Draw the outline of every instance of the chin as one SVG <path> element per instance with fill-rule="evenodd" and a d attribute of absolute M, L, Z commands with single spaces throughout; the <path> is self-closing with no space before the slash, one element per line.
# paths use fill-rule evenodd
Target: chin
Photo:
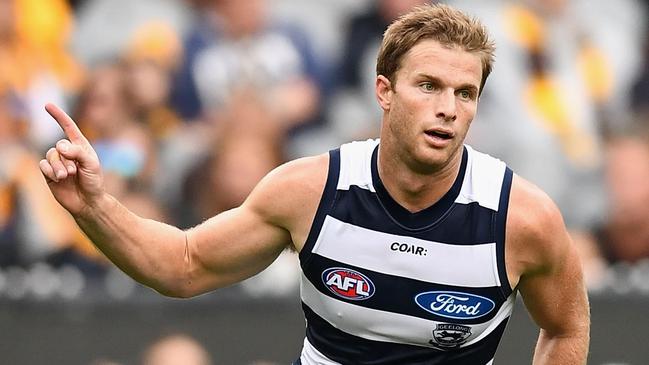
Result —
<path fill-rule="evenodd" d="M 450 163 L 454 156 L 456 156 L 458 152 L 461 153 L 462 145 L 451 144 L 443 148 L 434 148 L 427 146 L 421 149 L 417 156 L 419 163 L 423 165 L 427 165 L 431 167 L 437 167 L 444 166 L 449 163 Z"/>
<path fill-rule="evenodd" d="M 450 155 L 449 151 L 441 150 L 436 150 L 428 148 L 425 150 L 421 150 L 411 156 L 413 161 L 415 169 L 424 173 L 438 170 L 440 167 L 445 166 L 449 159 Z"/>

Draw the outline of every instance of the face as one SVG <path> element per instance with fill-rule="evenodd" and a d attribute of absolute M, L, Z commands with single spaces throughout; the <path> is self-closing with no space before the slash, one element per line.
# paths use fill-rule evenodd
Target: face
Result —
<path fill-rule="evenodd" d="M 124 110 L 127 108 L 123 82 L 124 82 L 122 70 L 111 66 L 104 66 L 96 69 L 90 77 L 85 90 L 85 98 L 80 106 L 80 111 L 79 120 L 87 126 L 94 130 L 100 135 L 111 135 L 121 128 L 122 117 L 128 113 Z"/>
<path fill-rule="evenodd" d="M 219 0 L 214 2 L 216 11 L 226 20 L 227 31 L 235 37 L 244 36 L 256 33 L 263 28 L 267 16 L 266 9 L 266 4 L 265 0 L 248 0 L 244 1 L 238 0 Z"/>
<path fill-rule="evenodd" d="M 400 159 L 412 168 L 424 172 L 434 171 L 444 167 L 455 158 L 459 161 L 461 149 L 470 124 L 476 112 L 479 88 L 482 74 L 481 61 L 479 55 L 467 52 L 455 47 L 448 48 L 433 40 L 422 40 L 402 57 L 400 69 L 396 72 L 393 83 L 383 76 L 378 76 L 376 86 L 377 96 L 384 113 L 381 135 L 381 143 Z"/>

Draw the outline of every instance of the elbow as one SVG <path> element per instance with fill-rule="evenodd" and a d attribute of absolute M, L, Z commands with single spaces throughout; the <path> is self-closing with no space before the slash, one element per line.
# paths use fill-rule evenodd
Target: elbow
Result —
<path fill-rule="evenodd" d="M 174 298 L 179 299 L 186 299 L 194 297 L 200 294 L 196 289 L 192 286 L 190 281 L 183 280 L 179 280 L 175 283 L 157 283 L 153 285 L 147 285 L 151 288 L 160 294 L 166 297 Z"/>
<path fill-rule="evenodd" d="M 166 297 L 178 299 L 188 299 L 193 297 L 197 295 L 193 293 L 192 292 L 180 289 L 158 288 L 154 288 L 155 291 L 162 295 Z"/>
<path fill-rule="evenodd" d="M 158 270 L 158 275 L 150 276 L 143 280 L 137 280 L 154 290 L 165 297 L 184 299 L 191 298 L 202 293 L 196 284 L 196 280 L 194 280 L 190 274 L 190 270 L 185 267 L 178 266 L 176 269 L 167 271 L 163 274 Z"/>
<path fill-rule="evenodd" d="M 174 268 L 167 272 L 164 278 L 155 282 L 155 285 L 149 286 L 162 295 L 167 297 L 183 299 L 191 298 L 199 294 L 194 287 L 192 277 L 192 266 L 193 262 L 191 255 L 188 233 L 183 231 L 183 248 L 181 256 L 175 258 L 176 265 L 166 267 L 169 269 Z"/>
<path fill-rule="evenodd" d="M 160 280 L 156 281 L 154 285 L 149 285 L 155 290 L 162 295 L 173 298 L 178 298 L 185 299 L 194 297 L 204 293 L 208 290 L 209 285 L 205 285 L 204 274 L 205 270 L 203 270 L 198 259 L 192 249 L 188 232 L 184 233 L 184 248 L 182 253 L 178 252 L 178 256 L 174 257 L 175 264 L 166 267 L 167 270 L 164 276 L 159 277 Z"/>

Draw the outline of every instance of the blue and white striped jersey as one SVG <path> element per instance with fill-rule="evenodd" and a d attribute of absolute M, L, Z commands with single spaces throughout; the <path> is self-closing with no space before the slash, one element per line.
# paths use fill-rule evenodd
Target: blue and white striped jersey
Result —
<path fill-rule="evenodd" d="M 368 364 L 462 364 L 479 365 L 492 364 L 495 352 L 513 308 L 515 297 L 506 274 L 504 258 L 505 227 L 512 173 L 503 162 L 465 146 L 460 171 L 452 187 L 437 203 L 417 213 L 411 213 L 394 201 L 383 186 L 377 171 L 378 139 L 346 144 L 330 152 L 329 174 L 318 210 L 305 245 L 300 253 L 301 277 L 301 299 L 307 322 L 306 337 L 300 359 L 302 365 Z"/>

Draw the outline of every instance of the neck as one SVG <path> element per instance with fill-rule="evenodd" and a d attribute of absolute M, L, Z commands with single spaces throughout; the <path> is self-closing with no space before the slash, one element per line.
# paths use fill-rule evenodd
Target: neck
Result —
<path fill-rule="evenodd" d="M 416 168 L 412 162 L 404 161 L 397 152 L 393 152 L 381 142 L 379 149 L 377 165 L 380 178 L 385 188 L 393 199 L 404 208 L 413 213 L 426 209 L 441 199 L 452 187 L 457 177 L 461 165 L 463 149 L 454 154 L 448 162 L 440 166 L 430 166 L 426 169 Z"/>

